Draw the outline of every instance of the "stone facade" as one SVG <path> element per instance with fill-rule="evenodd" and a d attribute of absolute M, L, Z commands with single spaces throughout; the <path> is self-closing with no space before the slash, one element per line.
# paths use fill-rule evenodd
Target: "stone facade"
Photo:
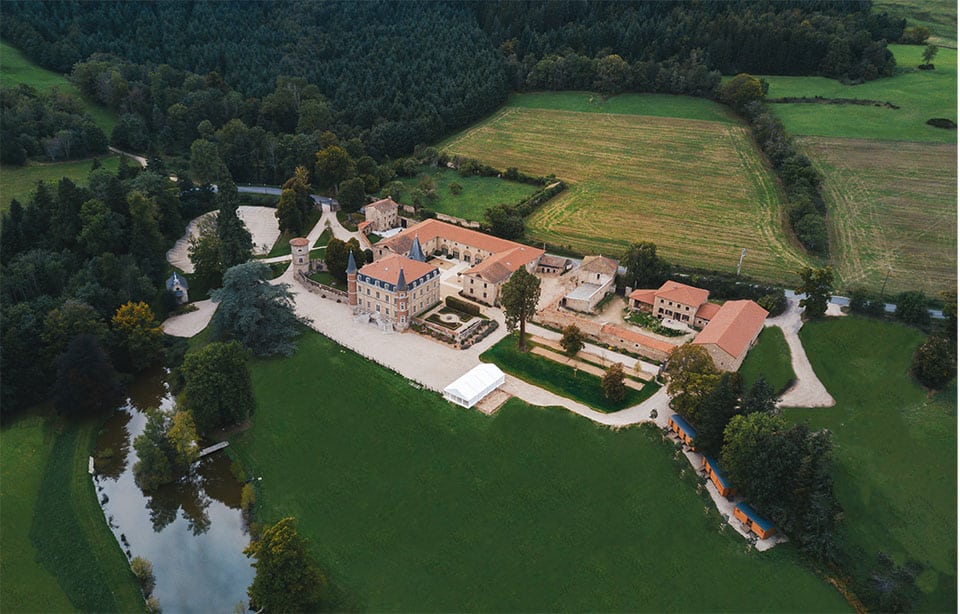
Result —
<path fill-rule="evenodd" d="M 400 226 L 399 205 L 390 198 L 386 198 L 366 205 L 364 209 L 365 213 L 365 220 L 370 223 L 364 228 L 365 232 L 382 232 Z"/>
<path fill-rule="evenodd" d="M 434 266 L 399 255 L 392 255 L 374 262 L 352 272 L 348 269 L 348 300 L 358 313 L 365 313 L 391 325 L 398 330 L 404 330 L 409 327 L 412 318 L 436 305 L 440 300 L 440 271 Z"/>

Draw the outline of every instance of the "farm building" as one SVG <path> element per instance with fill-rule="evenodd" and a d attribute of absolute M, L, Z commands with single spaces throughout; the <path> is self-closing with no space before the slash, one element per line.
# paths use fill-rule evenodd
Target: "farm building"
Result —
<path fill-rule="evenodd" d="M 697 435 L 695 430 L 683 417 L 678 414 L 673 414 L 668 421 L 668 426 L 677 434 L 681 441 L 695 450 L 693 443 Z"/>
<path fill-rule="evenodd" d="M 504 373 L 495 365 L 486 362 L 475 367 L 445 388 L 442 395 L 448 400 L 464 407 L 471 408 L 488 394 L 504 383 L 505 377 Z"/>
<path fill-rule="evenodd" d="M 357 228 L 366 234 L 370 232 L 382 232 L 400 226 L 399 209 L 399 205 L 390 198 L 386 198 L 369 204 L 364 207 L 365 220 L 366 224 L 362 223 Z M 359 228 L 362 224 L 363 228 Z"/>
<path fill-rule="evenodd" d="M 741 502 L 736 505 L 734 509 L 734 517 L 744 523 L 754 533 L 761 539 L 766 539 L 774 534 L 776 530 L 772 523 L 761 516 L 748 504 Z"/>
<path fill-rule="evenodd" d="M 561 275 L 570 267 L 570 260 L 559 256 L 544 254 L 537 265 L 536 272 L 547 275 Z"/>
<path fill-rule="evenodd" d="M 704 327 L 709 320 L 711 315 L 706 312 L 715 311 L 716 306 L 708 303 L 709 291 L 670 280 L 657 289 L 636 289 L 629 296 L 631 308 L 650 313 L 660 319 L 668 318 L 689 324 L 698 328 Z M 705 310 L 702 314 L 701 309 Z"/>
<path fill-rule="evenodd" d="M 708 477 L 713 483 L 720 495 L 725 497 L 729 497 L 733 495 L 734 491 L 720 471 L 719 466 L 716 460 L 708 456 L 704 455 L 702 461 L 702 466 Z"/>
<path fill-rule="evenodd" d="M 723 371 L 738 371 L 748 351 L 755 343 L 761 331 L 768 312 L 752 300 L 735 300 L 724 303 L 692 343 L 704 347 L 713 360 L 717 368 Z"/>
<path fill-rule="evenodd" d="M 615 278 L 619 264 L 618 261 L 600 256 L 587 256 L 582 262 L 574 274 L 578 286 L 561 300 L 561 305 L 570 309 L 586 313 L 592 312 L 608 293 L 612 293 L 615 288 Z"/>

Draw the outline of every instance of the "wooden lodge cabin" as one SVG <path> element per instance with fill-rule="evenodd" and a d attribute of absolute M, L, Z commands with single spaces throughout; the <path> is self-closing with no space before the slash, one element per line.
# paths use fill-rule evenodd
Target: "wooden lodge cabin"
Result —
<path fill-rule="evenodd" d="M 741 502 L 736 505 L 734 509 L 734 517 L 742 522 L 749 527 L 751 531 L 757 535 L 759 539 L 765 539 L 773 535 L 776 531 L 774 525 L 769 521 L 760 516 L 752 507 L 745 503 Z"/>
<path fill-rule="evenodd" d="M 696 431 L 683 417 L 678 414 L 673 414 L 670 418 L 668 422 L 669 427 L 676 433 L 682 442 L 691 447 L 691 450 L 695 450 L 693 443 L 696 437 Z"/>
<path fill-rule="evenodd" d="M 714 485 L 721 496 L 729 498 L 735 494 L 734 489 L 729 484 L 726 479 L 719 470 L 719 466 L 716 460 L 708 456 L 704 455 L 702 461 L 702 466 L 707 475 Z"/>

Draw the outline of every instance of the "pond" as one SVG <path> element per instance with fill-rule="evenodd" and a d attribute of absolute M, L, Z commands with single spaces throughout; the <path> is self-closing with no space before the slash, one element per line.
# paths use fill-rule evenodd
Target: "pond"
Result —
<path fill-rule="evenodd" d="M 146 494 L 134 483 L 133 466 L 137 459 L 132 444 L 134 438 L 143 432 L 147 418 L 143 410 L 151 406 L 170 410 L 175 402 L 167 389 L 162 370 L 141 375 L 130 388 L 128 403 L 116 411 L 98 438 L 95 483 L 97 494 L 110 527 L 128 558 L 140 556 L 152 562 L 156 581 L 154 593 L 164 612 L 230 612 L 240 603 L 246 611 L 246 590 L 254 578 L 254 570 L 242 551 L 249 541 L 240 509 L 240 484 L 230 471 L 230 460 L 224 452 L 217 452 L 198 461 L 184 479 Z"/>

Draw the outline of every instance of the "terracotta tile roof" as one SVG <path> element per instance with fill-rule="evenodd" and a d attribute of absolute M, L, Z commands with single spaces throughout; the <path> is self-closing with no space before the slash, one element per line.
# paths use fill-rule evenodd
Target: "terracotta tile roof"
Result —
<path fill-rule="evenodd" d="M 428 219 L 407 229 L 391 238 L 381 242 L 392 251 L 396 253 L 408 253 L 415 236 L 418 236 L 422 245 L 438 237 L 493 253 L 503 252 L 520 246 L 520 244 L 473 230 L 464 228 L 434 219 Z M 542 254 L 544 250 L 537 250 Z"/>
<path fill-rule="evenodd" d="M 539 264 L 541 266 L 545 266 L 555 268 L 564 268 L 568 262 L 568 259 L 563 257 L 544 254 L 541 258 Z"/>
<path fill-rule="evenodd" d="M 294 238 L 289 241 L 289 245 L 297 247 L 302 247 L 308 245 L 309 243 L 308 239 L 297 237 L 299 238 Z"/>
<path fill-rule="evenodd" d="M 373 224 L 373 220 L 367 220 L 360 222 L 357 226 L 358 231 L 362 231 L 369 226 Z"/>
<path fill-rule="evenodd" d="M 656 296 L 665 300 L 676 302 L 684 305 L 688 305 L 698 307 L 709 299 L 709 291 L 694 287 L 670 280 L 667 280 L 657 291 Z"/>
<path fill-rule="evenodd" d="M 667 353 L 673 350 L 676 346 L 670 343 L 656 339 L 629 329 L 609 324 L 604 324 L 601 330 L 602 333 L 607 334 L 614 335 L 626 341 Z"/>
<path fill-rule="evenodd" d="M 657 290 L 653 289 L 637 289 L 630 293 L 628 298 L 634 300 L 651 305 L 653 305 L 656 297 Z"/>
<path fill-rule="evenodd" d="M 752 300 L 737 300 L 724 303 L 692 343 L 699 345 L 715 344 L 731 356 L 738 359 L 748 349 L 750 344 L 762 328 L 768 312 Z"/>
<path fill-rule="evenodd" d="M 611 275 L 615 275 L 619 266 L 619 261 L 601 256 L 595 255 L 585 257 L 582 262 L 580 269 L 584 271 L 603 273 Z"/>
<path fill-rule="evenodd" d="M 721 305 L 707 302 L 701 305 L 696 314 L 695 317 L 707 320 L 711 320 L 721 308 Z"/>
<path fill-rule="evenodd" d="M 544 250 L 518 244 L 514 244 L 514 248 L 493 255 L 485 259 L 480 263 L 465 271 L 464 274 L 471 275 L 477 275 L 488 282 L 499 283 L 509 278 L 512 273 L 543 255 Z"/>
<path fill-rule="evenodd" d="M 376 211 L 383 213 L 399 207 L 398 203 L 397 203 L 390 198 L 386 198 L 366 205 L 364 210 L 371 209 L 378 210 Z"/>
<path fill-rule="evenodd" d="M 359 269 L 359 275 L 363 275 L 389 284 L 396 285 L 399 278 L 400 270 L 403 269 L 405 279 L 408 285 L 438 269 L 434 266 L 423 262 L 416 261 L 400 255 L 388 255 Z"/>

